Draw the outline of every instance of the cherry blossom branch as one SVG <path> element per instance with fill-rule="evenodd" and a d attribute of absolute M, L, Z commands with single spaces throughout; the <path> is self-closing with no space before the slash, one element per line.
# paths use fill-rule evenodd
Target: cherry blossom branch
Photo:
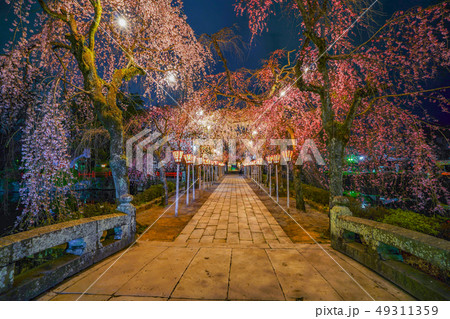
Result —
<path fill-rule="evenodd" d="M 65 15 L 61 13 L 57 13 L 57 12 L 50 9 L 47 4 L 44 0 L 38 0 L 39 3 L 43 10 L 49 15 L 54 18 L 59 19 L 65 22 L 68 22 L 67 15 Z"/>
<path fill-rule="evenodd" d="M 357 117 L 362 116 L 369 112 L 370 110 L 373 106 L 376 101 L 393 97 L 398 97 L 414 95 L 418 94 L 425 93 L 433 92 L 443 90 L 450 89 L 450 86 L 444 86 L 446 87 L 432 88 L 434 89 L 421 90 L 413 92 L 410 92 L 398 94 L 393 94 L 376 97 L 372 99 L 369 102 L 369 106 L 362 112 L 356 115 Z"/>
<path fill-rule="evenodd" d="M 327 56 L 327 59 L 334 60 L 345 60 L 349 58 L 362 48 L 366 46 L 369 43 L 376 39 L 377 37 L 382 35 L 382 31 L 391 25 L 400 21 L 414 14 L 418 14 L 413 12 L 414 10 L 418 8 L 419 7 L 414 7 L 407 10 L 404 14 L 397 16 L 399 17 L 392 17 L 381 27 L 367 40 L 363 43 L 354 48 L 352 51 L 346 54 L 343 54 L 331 56 Z M 432 5 L 426 8 L 429 9 L 439 6 L 442 4 L 440 3 L 438 4 Z M 445 0 L 444 2 L 449 2 L 449 0 Z"/>

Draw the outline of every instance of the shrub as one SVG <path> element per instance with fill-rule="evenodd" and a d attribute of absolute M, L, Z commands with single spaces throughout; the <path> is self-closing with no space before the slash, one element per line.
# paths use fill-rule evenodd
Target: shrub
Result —
<path fill-rule="evenodd" d="M 361 203 L 358 199 L 351 196 L 346 196 L 349 200 L 349 208 L 351 211 L 353 216 L 372 220 L 393 225 L 446 239 L 450 237 L 449 232 L 450 226 L 450 222 L 448 219 L 440 217 L 428 217 L 424 215 L 410 211 L 398 209 L 390 209 L 380 206 L 373 206 L 362 208 Z M 302 184 L 304 198 L 325 206 L 329 206 L 329 191 L 309 185 Z"/>
<path fill-rule="evenodd" d="M 372 220 L 380 222 L 383 222 L 384 218 L 391 213 L 389 209 L 383 207 L 377 206 L 372 206 L 364 208 L 362 208 L 361 203 L 359 200 L 352 197 L 348 197 L 349 201 L 349 208 L 351 211 L 353 216 Z"/>
<path fill-rule="evenodd" d="M 305 198 L 314 202 L 318 203 L 322 205 L 327 206 L 329 205 L 329 200 L 330 194 L 328 190 L 325 190 L 320 188 L 305 184 L 302 184 L 302 188 L 304 197 Z"/>
<path fill-rule="evenodd" d="M 390 210 L 390 214 L 385 217 L 382 222 L 393 225 L 435 236 L 439 234 L 441 226 L 440 222 L 437 218 L 425 216 L 411 211 L 407 211 L 399 209 Z"/>
<path fill-rule="evenodd" d="M 168 191 L 169 193 L 175 191 L 176 185 L 174 182 L 170 182 L 168 181 L 167 183 L 168 187 Z"/>
<path fill-rule="evenodd" d="M 132 202 L 134 205 L 139 205 L 144 203 L 149 202 L 159 197 L 161 197 L 165 195 L 164 193 L 164 189 L 162 184 L 157 184 L 159 185 L 153 185 L 144 191 L 134 196 L 134 198 Z M 171 182 L 167 182 L 168 191 L 169 193 L 174 191 L 176 186 L 175 183 Z"/>
<path fill-rule="evenodd" d="M 157 185 L 153 185 L 149 187 L 149 188 L 138 194 L 134 196 L 134 198 L 132 202 L 134 205 L 139 205 L 153 200 L 164 195 L 164 190 L 163 185 L 159 184 Z"/>
<path fill-rule="evenodd" d="M 450 220 L 448 219 L 444 221 L 443 221 L 440 227 L 439 234 L 438 238 L 439 237 L 448 240 L 450 240 Z"/>

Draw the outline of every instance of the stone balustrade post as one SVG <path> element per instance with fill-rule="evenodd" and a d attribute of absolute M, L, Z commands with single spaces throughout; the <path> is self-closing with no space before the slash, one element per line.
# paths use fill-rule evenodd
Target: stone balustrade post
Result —
<path fill-rule="evenodd" d="M 349 202 L 347 198 L 343 196 L 338 196 L 333 198 L 331 205 L 330 216 L 330 235 L 332 247 L 336 249 L 340 246 L 343 238 L 344 229 L 339 228 L 338 217 L 341 216 L 353 216 L 349 208 L 348 209 Z"/>
<path fill-rule="evenodd" d="M 3 266 L 0 266 L 0 293 L 2 293 L 12 288 L 14 281 L 14 273 L 15 265 L 13 262 L 12 264 L 8 264 Z"/>
<path fill-rule="evenodd" d="M 123 233 L 123 238 L 131 243 L 133 242 L 135 237 L 136 231 L 136 210 L 135 206 L 131 204 L 132 199 L 133 199 L 132 195 L 126 194 L 120 197 L 120 204 L 117 209 L 118 210 L 128 215 L 129 219 L 128 225 L 128 229 L 122 229 Z M 128 236 L 128 239 L 124 238 Z"/>

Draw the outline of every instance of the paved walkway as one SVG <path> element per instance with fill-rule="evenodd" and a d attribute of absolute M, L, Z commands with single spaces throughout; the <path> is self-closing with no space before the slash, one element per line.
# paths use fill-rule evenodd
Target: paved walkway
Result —
<path fill-rule="evenodd" d="M 176 240 L 179 243 L 223 243 L 239 245 L 244 245 L 261 244 L 256 246 L 260 247 L 279 246 L 279 244 L 292 244 L 291 241 L 268 210 L 251 189 L 243 178 L 237 177 L 226 177 L 216 190 L 191 220 Z"/>
<path fill-rule="evenodd" d="M 66 281 L 43 296 L 39 300 L 75 300 L 90 287 L 80 300 L 371 300 L 370 294 L 375 300 L 413 300 L 410 296 L 392 284 L 353 260 L 331 249 L 329 245 L 323 245 L 326 253 L 316 244 L 293 244 L 243 178 L 236 176 L 226 176 L 216 190 L 204 204 L 174 242 L 140 241 L 112 266 L 120 253 L 105 260 Z M 341 269 L 330 257 L 331 255 L 345 270 Z M 363 292 L 361 285 L 368 293 Z"/>

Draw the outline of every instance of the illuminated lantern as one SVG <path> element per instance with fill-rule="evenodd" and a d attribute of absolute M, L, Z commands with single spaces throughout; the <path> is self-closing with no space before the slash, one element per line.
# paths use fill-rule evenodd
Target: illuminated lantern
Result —
<path fill-rule="evenodd" d="M 181 163 L 183 155 L 184 152 L 180 150 L 178 151 L 173 151 L 172 154 L 176 163 L 178 164 Z"/>
<path fill-rule="evenodd" d="M 277 203 L 279 202 L 279 198 L 278 175 L 278 165 L 280 162 L 280 154 L 274 154 L 276 155 L 272 155 L 272 160 L 275 165 L 276 171 L 276 197 Z"/>
<path fill-rule="evenodd" d="M 292 150 L 286 150 L 281 153 L 283 157 L 286 162 L 290 162 L 292 160 L 293 152 Z"/>
<path fill-rule="evenodd" d="M 274 154 L 276 155 L 272 155 L 272 160 L 274 164 L 279 164 L 280 160 L 280 154 Z"/>
<path fill-rule="evenodd" d="M 183 156 L 186 163 L 187 164 L 192 164 L 194 160 L 194 155 L 192 154 L 186 154 Z"/>

